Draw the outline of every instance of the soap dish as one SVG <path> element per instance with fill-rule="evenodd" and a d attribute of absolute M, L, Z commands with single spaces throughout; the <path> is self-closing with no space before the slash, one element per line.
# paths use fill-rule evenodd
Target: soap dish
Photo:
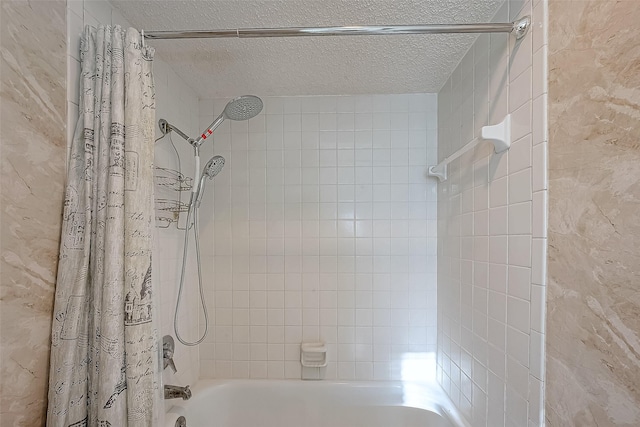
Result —
<path fill-rule="evenodd" d="M 315 343 L 301 343 L 301 363 L 303 367 L 319 368 L 327 366 L 327 352 L 326 345 L 321 342 Z"/>

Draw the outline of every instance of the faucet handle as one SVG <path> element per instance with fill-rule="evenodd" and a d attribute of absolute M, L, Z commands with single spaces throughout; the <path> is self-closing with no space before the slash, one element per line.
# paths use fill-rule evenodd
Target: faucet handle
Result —
<path fill-rule="evenodd" d="M 173 373 L 177 373 L 177 369 L 174 362 L 172 358 L 165 358 L 164 361 L 164 369 L 166 369 L 168 365 L 171 369 L 172 369 Z"/>
<path fill-rule="evenodd" d="M 184 389 L 183 397 L 183 400 L 187 400 L 191 398 L 192 397 L 192 393 L 188 384 Z"/>
<path fill-rule="evenodd" d="M 169 335 L 165 335 L 163 338 L 163 362 L 164 362 L 163 366 L 165 370 L 169 365 L 174 373 L 176 373 L 177 369 L 173 360 L 173 356 L 175 347 L 174 339 Z"/>

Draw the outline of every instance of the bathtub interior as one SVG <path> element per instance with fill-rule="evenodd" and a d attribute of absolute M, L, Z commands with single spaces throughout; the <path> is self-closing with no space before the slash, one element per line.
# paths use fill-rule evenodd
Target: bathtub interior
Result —
<path fill-rule="evenodd" d="M 456 412 L 453 405 L 438 386 L 403 382 L 349 382 L 253 380 L 205 380 L 198 383 L 193 390 L 194 397 L 188 401 L 175 401 L 166 414 L 166 427 L 173 427 L 177 418 L 182 415 L 186 417 L 188 426 L 242 427 L 249 426 L 274 427 L 354 427 L 358 426 L 377 427 L 415 427 L 419 426 L 440 427 L 468 427 Z"/>

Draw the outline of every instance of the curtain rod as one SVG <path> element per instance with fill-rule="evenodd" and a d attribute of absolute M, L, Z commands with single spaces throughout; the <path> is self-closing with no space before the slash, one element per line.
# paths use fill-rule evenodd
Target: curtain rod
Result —
<path fill-rule="evenodd" d="M 518 20 L 508 23 L 447 24 L 409 25 L 387 26 L 295 27 L 271 28 L 248 28 L 213 30 L 158 31 L 145 31 L 144 38 L 150 39 L 178 39 L 201 38 L 246 38 L 324 36 L 354 36 L 377 35 L 420 34 L 473 33 L 515 33 L 517 40 L 525 36 L 530 26 L 531 20 L 530 16 L 526 16 Z"/>

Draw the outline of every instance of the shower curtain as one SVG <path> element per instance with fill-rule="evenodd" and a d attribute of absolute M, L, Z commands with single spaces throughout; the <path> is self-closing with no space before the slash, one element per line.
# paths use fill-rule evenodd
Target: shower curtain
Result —
<path fill-rule="evenodd" d="M 86 27 L 81 43 L 82 69 L 80 88 L 80 114 L 70 153 L 53 320 L 47 426 L 156 426 L 162 403 L 157 328 L 153 314 L 151 259 L 153 220 L 153 124 L 155 120 L 155 100 L 151 69 L 154 51 L 142 44 L 140 34 L 134 29 L 123 30 L 118 26 Z"/>

